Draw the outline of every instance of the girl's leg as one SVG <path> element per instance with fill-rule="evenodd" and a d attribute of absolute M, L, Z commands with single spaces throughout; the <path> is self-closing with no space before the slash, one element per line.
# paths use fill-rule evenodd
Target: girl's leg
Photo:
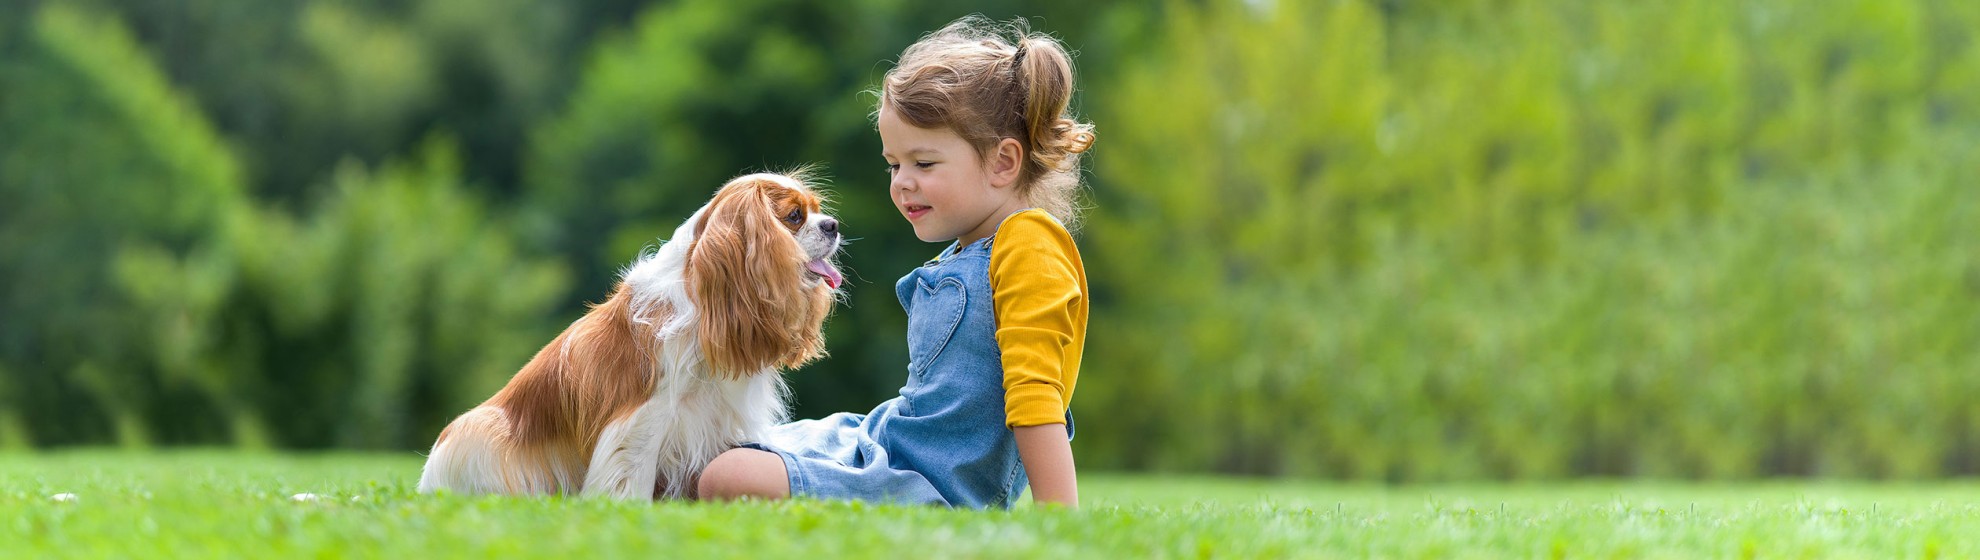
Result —
<path fill-rule="evenodd" d="M 698 486 L 698 499 L 726 501 L 743 498 L 782 499 L 789 497 L 789 479 L 782 458 L 774 453 L 750 448 L 737 448 L 722 453 L 709 464 L 701 475 Z"/>

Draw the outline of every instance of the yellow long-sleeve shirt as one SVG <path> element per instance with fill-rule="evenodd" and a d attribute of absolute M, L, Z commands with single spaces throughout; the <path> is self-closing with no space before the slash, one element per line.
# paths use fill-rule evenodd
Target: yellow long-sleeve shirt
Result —
<path fill-rule="evenodd" d="M 989 274 L 997 323 L 996 337 L 1001 351 L 1008 427 L 1014 428 L 1064 422 L 1080 367 L 1088 313 L 1087 282 L 1079 252 L 1067 230 L 1043 210 L 1030 209 L 1006 218 L 993 237 Z"/>

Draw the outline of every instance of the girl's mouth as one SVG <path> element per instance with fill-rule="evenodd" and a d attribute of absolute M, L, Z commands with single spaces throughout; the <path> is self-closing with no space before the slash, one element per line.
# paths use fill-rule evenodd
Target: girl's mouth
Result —
<path fill-rule="evenodd" d="M 929 212 L 933 208 L 923 205 L 907 205 L 902 208 L 908 220 L 915 220 Z"/>

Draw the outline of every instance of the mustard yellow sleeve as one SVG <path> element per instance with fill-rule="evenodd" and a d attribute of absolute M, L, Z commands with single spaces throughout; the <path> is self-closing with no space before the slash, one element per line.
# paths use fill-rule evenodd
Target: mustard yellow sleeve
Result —
<path fill-rule="evenodd" d="M 1009 217 L 999 228 L 992 242 L 990 273 L 1006 397 L 1007 426 L 1015 428 L 1063 422 L 1077 378 L 1085 336 L 1088 303 L 1086 279 L 1078 251 L 1066 229 L 1041 210 L 1027 210 Z"/>

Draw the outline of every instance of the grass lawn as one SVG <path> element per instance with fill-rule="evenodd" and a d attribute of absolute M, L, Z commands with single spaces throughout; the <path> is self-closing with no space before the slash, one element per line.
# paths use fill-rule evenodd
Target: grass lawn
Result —
<path fill-rule="evenodd" d="M 727 505 L 419 496 L 411 492 L 421 461 L 415 454 L 258 454 L 216 451 L 137 453 L 89 451 L 36 455 L 0 455 L 0 558 L 85 557 L 626 557 L 1109 557 L 1805 557 L 1980 557 L 1980 483 L 1881 484 L 1791 481 L 1730 484 L 1599 482 L 1401 486 L 1092 474 L 1082 477 L 1083 510 L 1031 509 L 987 512 L 805 501 Z"/>

